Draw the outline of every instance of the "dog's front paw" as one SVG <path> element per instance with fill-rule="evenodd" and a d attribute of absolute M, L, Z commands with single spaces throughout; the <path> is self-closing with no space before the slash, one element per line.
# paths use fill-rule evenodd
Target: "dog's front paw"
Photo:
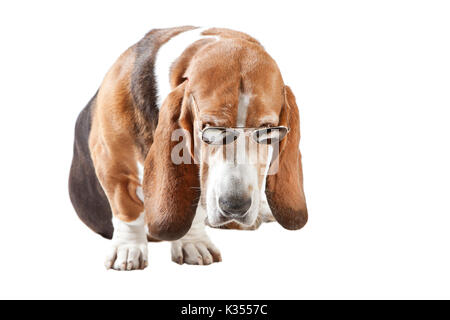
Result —
<path fill-rule="evenodd" d="M 105 260 L 105 267 L 108 269 L 112 269 L 120 271 L 142 270 L 148 266 L 148 255 L 147 242 L 139 244 L 125 244 L 113 245 L 110 249 Z"/>
<path fill-rule="evenodd" d="M 115 218 L 113 219 L 114 231 L 112 245 L 105 260 L 105 267 L 108 269 L 112 269 L 120 271 L 127 271 L 143 269 L 148 266 L 148 242 L 144 226 L 142 221 L 138 220 L 132 223 L 125 223 Z"/>
<path fill-rule="evenodd" d="M 172 259 L 175 263 L 182 264 L 184 263 L 192 265 L 209 265 L 215 262 L 221 262 L 222 260 L 220 252 L 211 241 L 207 238 L 200 240 L 185 240 L 181 239 L 177 241 L 172 241 Z"/>

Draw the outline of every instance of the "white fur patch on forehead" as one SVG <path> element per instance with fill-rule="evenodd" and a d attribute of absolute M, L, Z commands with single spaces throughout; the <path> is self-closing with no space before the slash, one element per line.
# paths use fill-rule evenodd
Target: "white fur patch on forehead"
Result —
<path fill-rule="evenodd" d="M 218 38 L 215 36 L 209 36 L 201 35 L 204 31 L 211 28 L 199 28 L 183 32 L 173 37 L 167 42 L 161 46 L 157 53 L 154 69 L 158 93 L 157 96 L 157 103 L 158 109 L 161 107 L 162 103 L 172 89 L 170 85 L 170 68 L 174 61 L 183 53 L 185 49 L 198 40 L 206 38 Z"/>
<path fill-rule="evenodd" d="M 238 109 L 236 125 L 238 127 L 245 127 L 247 116 L 248 107 L 250 102 L 251 95 L 249 94 L 240 93 L 239 98 Z"/>

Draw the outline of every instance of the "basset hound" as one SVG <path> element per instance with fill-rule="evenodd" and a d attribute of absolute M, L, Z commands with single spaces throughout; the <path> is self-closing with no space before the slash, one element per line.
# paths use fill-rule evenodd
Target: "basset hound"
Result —
<path fill-rule="evenodd" d="M 263 222 L 276 221 L 288 230 L 302 229 L 308 218 L 303 185 L 302 165 L 299 145 L 300 135 L 298 107 L 291 89 L 285 85 L 277 65 L 258 41 L 246 34 L 228 29 L 212 28 L 185 27 L 152 30 L 142 39 L 123 53 L 107 73 L 98 91 L 80 114 L 76 122 L 74 152 L 69 181 L 70 198 L 79 217 L 91 229 L 105 238 L 112 239 L 112 245 L 105 262 L 106 267 L 118 270 L 132 270 L 146 268 L 148 259 L 147 246 L 150 240 L 172 241 L 172 260 L 178 263 L 205 265 L 221 261 L 221 254 L 205 233 L 205 225 L 220 228 L 255 229 Z"/>

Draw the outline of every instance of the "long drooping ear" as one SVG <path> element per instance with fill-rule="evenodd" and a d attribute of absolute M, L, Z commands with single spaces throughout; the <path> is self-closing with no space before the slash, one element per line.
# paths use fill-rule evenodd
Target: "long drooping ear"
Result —
<path fill-rule="evenodd" d="M 158 124 L 154 134 L 153 143 L 145 160 L 143 185 L 144 197 L 144 204 L 150 235 L 161 240 L 175 240 L 180 238 L 190 229 L 196 210 L 199 193 L 198 167 L 190 158 L 190 147 L 193 135 L 192 119 L 188 119 L 192 113 L 186 109 L 190 107 L 186 92 L 187 79 L 170 93 L 160 108 Z M 185 152 L 182 156 L 184 160 L 180 161 L 178 149 Z"/>
<path fill-rule="evenodd" d="M 278 164 L 278 169 L 275 174 L 268 174 L 266 182 L 266 194 L 269 205 L 276 220 L 285 228 L 291 230 L 296 230 L 302 228 L 306 223 L 308 219 L 308 215 L 303 187 L 303 176 L 301 158 L 301 154 L 299 148 L 300 135 L 299 116 L 298 108 L 293 94 L 290 88 L 286 85 L 285 90 L 285 103 L 280 114 L 280 121 L 279 125 L 289 127 L 290 131 L 282 141 L 279 148 Z"/>

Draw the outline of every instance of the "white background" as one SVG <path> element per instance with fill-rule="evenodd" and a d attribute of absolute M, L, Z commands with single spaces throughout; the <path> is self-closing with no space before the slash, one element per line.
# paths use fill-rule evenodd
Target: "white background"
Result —
<path fill-rule="evenodd" d="M 146 298 L 150 299 L 191 298 L 255 299 L 262 298 L 450 298 L 450 128 L 450 6 L 444 1 L 147 1 L 2 1 L 0 5 L 0 136 L 1 141 L 0 298 Z M 108 243 L 85 227 L 77 217 L 68 198 L 67 182 L 72 153 L 74 123 L 78 114 L 95 92 L 108 69 L 120 54 L 152 28 L 187 25 L 227 27 L 246 32 L 260 40 L 279 65 L 285 80 L 295 92 L 300 107 L 305 184 L 310 221 L 302 231 L 290 232 L 275 224 L 265 225 L 256 232 L 209 230 L 211 237 L 222 252 L 224 262 L 207 267 L 179 266 L 170 261 L 169 243 L 150 244 L 150 267 L 144 271 L 125 273 L 104 270 L 103 259 Z"/>

